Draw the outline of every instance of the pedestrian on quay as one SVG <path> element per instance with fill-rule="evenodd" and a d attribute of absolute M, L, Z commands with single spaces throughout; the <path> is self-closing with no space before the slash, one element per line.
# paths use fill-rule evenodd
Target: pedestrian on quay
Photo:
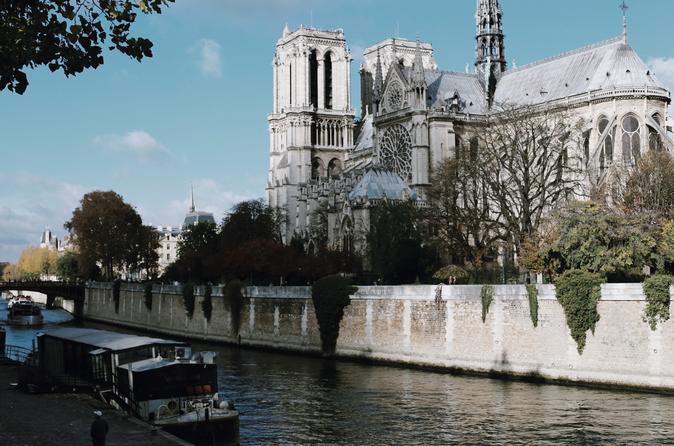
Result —
<path fill-rule="evenodd" d="M 94 413 L 95 417 L 92 423 L 90 432 L 93 446 L 105 446 L 105 439 L 108 432 L 108 425 L 107 421 L 102 418 L 102 412 L 97 409 Z"/>

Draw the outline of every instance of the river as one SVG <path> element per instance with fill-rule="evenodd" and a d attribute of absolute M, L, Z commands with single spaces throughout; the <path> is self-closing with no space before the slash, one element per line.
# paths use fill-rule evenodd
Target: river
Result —
<path fill-rule="evenodd" d="M 593 445 L 674 444 L 674 397 L 654 394 L 590 389 L 586 388 L 503 381 L 494 379 L 457 376 L 440 373 L 326 360 L 316 358 L 239 349 L 220 345 L 194 343 L 196 349 L 217 350 L 221 390 L 234 401 L 241 414 L 241 438 L 244 445 L 311 444 L 340 445 Z M 7 342 L 29 347 L 36 330 L 8 328 Z M 67 321 L 69 316 L 59 311 L 46 311 L 48 325 Z M 87 326 L 112 329 L 87 322 Z"/>

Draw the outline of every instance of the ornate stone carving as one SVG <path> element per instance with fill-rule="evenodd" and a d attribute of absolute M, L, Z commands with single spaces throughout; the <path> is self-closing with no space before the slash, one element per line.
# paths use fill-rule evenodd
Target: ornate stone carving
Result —
<path fill-rule="evenodd" d="M 409 132 L 401 124 L 395 124 L 385 130 L 379 144 L 379 154 L 380 162 L 388 169 L 396 173 L 405 180 L 409 180 L 411 177 L 412 164 L 411 139 Z"/>

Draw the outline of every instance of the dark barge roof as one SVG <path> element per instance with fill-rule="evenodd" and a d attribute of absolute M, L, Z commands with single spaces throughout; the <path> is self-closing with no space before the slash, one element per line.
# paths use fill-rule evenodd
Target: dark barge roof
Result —
<path fill-rule="evenodd" d="M 94 329 L 67 327 L 46 330 L 42 334 L 52 337 L 88 345 L 103 349 L 114 351 L 121 351 L 145 346 L 160 345 L 188 345 L 187 343 L 178 341 L 147 337 L 107 331 Z"/>

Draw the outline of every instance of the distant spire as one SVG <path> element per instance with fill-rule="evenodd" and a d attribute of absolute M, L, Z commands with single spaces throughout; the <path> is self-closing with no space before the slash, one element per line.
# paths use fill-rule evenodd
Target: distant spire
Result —
<path fill-rule="evenodd" d="M 290 31 L 287 23 L 286 23 L 283 30 L 283 37 L 285 37 L 289 35 L 290 33 Z"/>
<path fill-rule="evenodd" d="M 622 11 L 623 17 L 623 39 L 625 43 L 627 43 L 628 33 L 627 12 L 629 8 L 625 0 L 623 0 L 619 7 Z"/>
<path fill-rule="evenodd" d="M 194 213 L 195 211 L 194 196 L 194 192 L 193 185 L 191 182 L 191 200 L 190 213 Z"/>

